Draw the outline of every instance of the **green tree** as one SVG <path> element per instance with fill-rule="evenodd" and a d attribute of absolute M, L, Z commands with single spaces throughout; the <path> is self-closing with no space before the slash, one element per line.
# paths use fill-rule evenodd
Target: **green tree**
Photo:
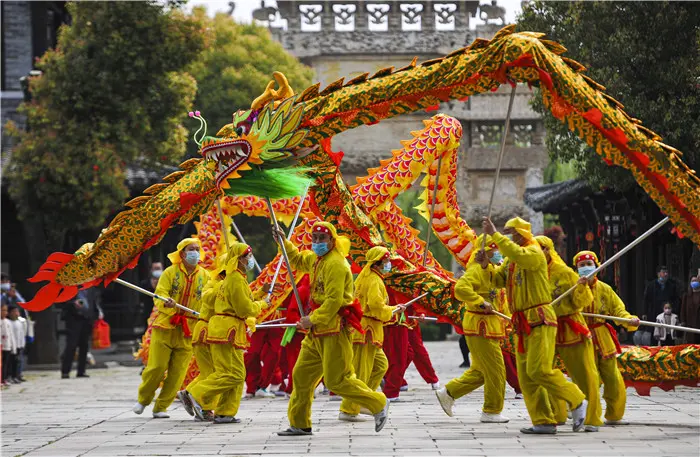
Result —
<path fill-rule="evenodd" d="M 125 179 L 125 165 L 132 162 L 175 164 L 185 156 L 187 128 L 182 124 L 195 96 L 196 82 L 184 69 L 200 54 L 205 45 L 204 25 L 197 19 L 155 2 L 80 2 L 67 5 L 73 24 L 61 28 L 56 49 L 47 51 L 35 65 L 44 73 L 30 81 L 31 101 L 22 105 L 21 110 L 27 117 L 28 131 L 12 130 L 20 142 L 12 153 L 9 175 L 11 196 L 16 203 L 25 228 L 32 268 L 37 269 L 51 251 L 61 251 L 67 231 L 101 227 L 110 212 L 120 207 L 128 194 Z M 38 363 L 51 363 L 57 360 L 54 313 L 48 310 L 37 314 Z"/>
<path fill-rule="evenodd" d="M 219 13 L 213 18 L 207 17 L 205 8 L 197 7 L 191 12 L 197 21 L 203 23 L 208 31 L 210 44 L 189 68 L 189 72 L 196 78 L 198 87 L 195 106 L 200 109 L 210 128 L 209 135 L 214 135 L 218 128 L 231 122 L 232 113 L 240 109 L 249 109 L 252 101 L 263 93 L 275 70 L 281 72 L 287 77 L 292 88 L 298 93 L 313 83 L 314 71 L 302 64 L 271 37 L 268 29 L 254 24 L 249 25 L 236 23 L 229 15 Z M 236 221 L 247 242 L 254 248 L 257 259 L 262 266 L 274 257 L 277 248 L 268 229 L 269 222 L 261 218 L 250 218 L 238 217 Z M 197 153 L 197 145 L 190 139 L 188 149 L 192 155 Z M 193 122 L 190 126 L 190 138 L 199 125 Z"/>
<path fill-rule="evenodd" d="M 525 6 L 517 24 L 518 29 L 545 32 L 548 38 L 562 43 L 568 50 L 566 56 L 578 61 L 588 68 L 586 75 L 607 87 L 607 93 L 620 101 L 631 116 L 641 119 L 645 126 L 661 135 L 666 143 L 684 152 L 684 161 L 695 170 L 700 170 L 700 128 L 696 125 L 700 115 L 700 4 L 691 2 L 556 2 L 534 1 Z M 546 111 L 538 94 L 533 103 L 536 111 L 545 114 L 546 144 L 553 160 L 566 163 L 574 161 L 578 174 L 595 186 L 605 186 L 623 191 L 635 185 L 632 175 L 625 169 L 606 166 L 599 156 Z"/>

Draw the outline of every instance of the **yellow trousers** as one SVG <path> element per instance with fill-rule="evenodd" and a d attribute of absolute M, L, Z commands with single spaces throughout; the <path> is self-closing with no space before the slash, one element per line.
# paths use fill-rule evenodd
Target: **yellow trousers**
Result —
<path fill-rule="evenodd" d="M 230 344 L 211 344 L 210 349 L 214 371 L 211 375 L 187 390 L 204 409 L 206 405 L 217 405 L 213 409 L 218 416 L 235 416 L 239 408 L 243 391 L 246 374 L 243 351 L 234 347 Z"/>
<path fill-rule="evenodd" d="M 460 376 L 450 381 L 446 384 L 447 391 L 452 398 L 457 399 L 477 389 L 484 385 L 484 396 L 483 413 L 500 414 L 503 409 L 506 379 L 505 366 L 499 340 L 486 338 L 478 336 L 466 336 L 466 341 L 472 355 L 472 366 Z"/>
<path fill-rule="evenodd" d="M 192 354 L 191 339 L 184 336 L 183 331 L 179 328 L 169 329 L 152 328 L 151 341 L 147 365 L 142 375 L 142 381 L 138 390 L 138 402 L 143 405 L 148 405 L 152 402 L 159 385 L 164 382 L 153 408 L 153 412 L 165 412 L 173 401 L 184 380 Z M 167 377 L 163 378 L 167 370 Z"/>
<path fill-rule="evenodd" d="M 375 391 L 379 388 L 381 381 L 386 373 L 388 368 L 388 360 L 382 349 L 369 343 L 363 344 L 353 344 L 354 353 L 353 358 L 353 363 L 356 377 L 367 385 L 368 388 Z M 353 415 L 360 414 L 360 406 L 344 398 L 340 406 L 340 411 Z"/>
<path fill-rule="evenodd" d="M 516 352 L 517 371 L 526 406 L 533 425 L 552 424 L 557 423 L 553 413 L 548 394 L 556 400 L 561 400 L 567 403 L 572 409 L 578 407 L 586 397 L 577 386 L 566 379 L 561 371 L 553 368 L 553 363 L 557 328 L 553 326 L 540 325 L 532 328 L 530 335 L 523 335 L 525 353 Z M 521 335 L 516 335 L 517 341 Z M 520 344 L 516 341 L 516 348 Z"/>
<path fill-rule="evenodd" d="M 207 344 L 195 344 L 193 347 L 193 352 L 199 371 L 198 375 L 187 387 L 188 391 L 195 387 L 194 386 L 208 378 L 210 375 L 214 373 L 214 367 L 209 345 Z M 200 404 L 204 410 L 213 410 L 218 402 L 218 397 L 216 397 L 211 404 Z"/>
<path fill-rule="evenodd" d="M 584 425 L 599 426 L 603 424 L 601 419 L 602 411 L 600 400 L 600 382 L 596 362 L 595 350 L 591 341 L 588 340 L 582 343 L 569 346 L 559 346 L 557 349 L 569 375 L 574 383 L 579 387 L 586 396 L 588 403 Z M 561 400 L 554 400 L 551 396 L 550 399 L 557 423 L 567 422 L 567 404 Z"/>
<path fill-rule="evenodd" d="M 288 405 L 288 416 L 291 426 L 301 428 L 311 428 L 311 408 L 313 400 L 314 390 L 323 377 L 326 388 L 350 402 L 366 408 L 373 414 L 380 412 L 386 404 L 386 398 L 383 393 L 372 390 L 363 382 L 356 377 L 353 365 L 353 351 L 350 336 L 346 329 L 341 329 L 340 334 L 317 337 L 311 333 L 307 334 L 302 343 L 300 353 L 292 374 L 294 388 Z"/>
<path fill-rule="evenodd" d="M 617 363 L 617 357 L 613 357 L 605 359 L 596 354 L 596 362 L 601 379 L 603 383 L 603 398 L 606 403 L 605 419 L 611 421 L 621 420 L 624 416 L 626 405 L 626 387 Z"/>

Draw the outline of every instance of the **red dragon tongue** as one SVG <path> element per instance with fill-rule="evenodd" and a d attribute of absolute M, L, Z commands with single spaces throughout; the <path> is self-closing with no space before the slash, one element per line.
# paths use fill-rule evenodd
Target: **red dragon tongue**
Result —
<path fill-rule="evenodd" d="M 59 270 L 73 259 L 75 255 L 57 252 L 50 255 L 45 263 L 40 268 L 36 275 L 35 275 L 27 281 L 34 283 L 42 281 L 49 281 L 49 284 L 42 287 L 32 300 L 24 303 L 19 303 L 23 308 L 29 311 L 36 312 L 46 309 L 55 303 L 64 302 L 76 296 L 79 289 L 79 286 L 66 286 L 59 284 L 54 281 Z"/>

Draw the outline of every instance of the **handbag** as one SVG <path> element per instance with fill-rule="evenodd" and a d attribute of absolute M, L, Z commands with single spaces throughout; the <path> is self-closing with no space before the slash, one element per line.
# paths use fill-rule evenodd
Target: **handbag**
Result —
<path fill-rule="evenodd" d="M 93 324 L 92 343 L 92 349 L 105 349 L 111 347 L 110 328 L 108 323 L 103 319 L 99 319 Z"/>

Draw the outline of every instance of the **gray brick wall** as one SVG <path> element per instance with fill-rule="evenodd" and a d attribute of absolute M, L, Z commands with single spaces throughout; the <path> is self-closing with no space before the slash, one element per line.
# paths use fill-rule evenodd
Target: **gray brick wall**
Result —
<path fill-rule="evenodd" d="M 5 62 L 5 90 L 21 90 L 19 78 L 27 74 L 32 68 L 32 40 L 31 11 L 29 2 L 18 2 L 8 1 L 2 3 L 3 11 L 2 24 L 4 39 L 4 54 L 3 58 Z"/>

